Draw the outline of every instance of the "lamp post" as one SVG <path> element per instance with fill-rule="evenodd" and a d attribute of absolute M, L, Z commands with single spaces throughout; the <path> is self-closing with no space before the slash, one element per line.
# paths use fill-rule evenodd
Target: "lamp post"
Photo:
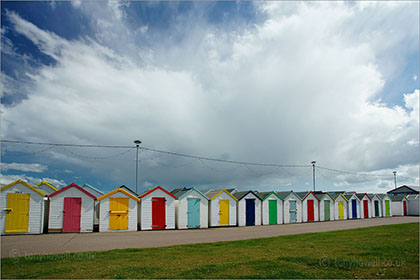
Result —
<path fill-rule="evenodd" d="M 138 161 L 139 147 L 142 142 L 139 140 L 135 140 L 134 143 L 136 146 L 137 151 L 136 152 L 136 192 L 138 195 Z"/>
<path fill-rule="evenodd" d="M 395 171 L 393 171 L 394 177 L 395 190 L 397 187 L 397 180 L 396 176 L 397 172 Z"/>
<path fill-rule="evenodd" d="M 316 161 L 312 161 L 311 164 L 312 164 L 313 172 L 313 187 L 315 193 L 315 165 Z"/>

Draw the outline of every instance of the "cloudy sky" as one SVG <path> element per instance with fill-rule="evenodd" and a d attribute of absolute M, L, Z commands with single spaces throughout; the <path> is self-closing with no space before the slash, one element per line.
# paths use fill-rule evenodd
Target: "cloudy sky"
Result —
<path fill-rule="evenodd" d="M 316 188 L 324 190 L 345 190 L 385 192 L 394 186 L 392 170 L 398 171 L 398 184 L 419 185 L 419 6 L 418 2 L 236 2 L 56 2 L 2 2 L 1 7 L 1 84 L 1 139 L 53 143 L 134 146 L 133 139 L 141 139 L 142 147 L 224 160 L 277 164 L 281 166 L 261 166 L 210 161 L 140 150 L 140 170 L 139 191 L 158 185 L 165 187 L 197 186 L 203 189 L 231 187 L 260 190 L 312 190 L 312 161 L 316 160 Z M 107 191 L 124 184 L 135 189 L 135 148 L 83 148 L 1 143 L 2 184 L 21 178 L 35 184 L 45 178 L 58 186 L 87 183 Z M 280 165 L 304 165 L 296 167 Z"/>

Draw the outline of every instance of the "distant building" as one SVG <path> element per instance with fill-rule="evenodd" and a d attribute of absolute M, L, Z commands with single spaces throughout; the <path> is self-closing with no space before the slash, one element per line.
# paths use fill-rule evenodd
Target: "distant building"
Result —
<path fill-rule="evenodd" d="M 403 185 L 399 187 L 389 191 L 387 193 L 391 196 L 402 194 L 406 195 L 413 194 L 419 194 L 420 188 L 419 186 L 409 186 Z"/>

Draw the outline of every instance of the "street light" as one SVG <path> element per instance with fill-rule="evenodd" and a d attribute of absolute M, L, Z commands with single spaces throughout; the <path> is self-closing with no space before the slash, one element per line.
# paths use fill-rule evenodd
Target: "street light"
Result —
<path fill-rule="evenodd" d="M 397 178 L 396 177 L 397 171 L 393 171 L 394 177 L 395 190 L 397 187 Z"/>
<path fill-rule="evenodd" d="M 315 191 L 315 167 L 316 161 L 312 161 L 311 164 L 312 164 L 313 172 L 313 183 L 314 193 Z"/>
<path fill-rule="evenodd" d="M 138 159 L 139 147 L 142 142 L 139 140 L 135 140 L 134 143 L 136 146 L 137 151 L 136 156 L 136 192 L 138 195 Z"/>

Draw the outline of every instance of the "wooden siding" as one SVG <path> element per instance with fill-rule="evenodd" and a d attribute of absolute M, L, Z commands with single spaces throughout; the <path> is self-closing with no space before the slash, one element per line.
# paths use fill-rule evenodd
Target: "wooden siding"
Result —
<path fill-rule="evenodd" d="M 382 212 L 384 217 L 386 217 L 386 202 L 384 201 L 389 201 L 389 213 L 390 215 L 388 216 L 392 217 L 393 216 L 392 207 L 392 200 L 387 196 L 385 196 L 382 201 Z"/>
<path fill-rule="evenodd" d="M 175 199 L 160 189 L 156 189 L 155 191 L 151 193 L 146 196 L 141 198 L 140 204 L 140 226 L 141 230 L 152 230 L 152 197 L 165 197 L 166 201 L 165 203 L 166 205 L 165 213 L 166 221 L 166 229 L 175 229 Z"/>
<path fill-rule="evenodd" d="M 235 226 L 237 221 L 236 208 L 237 201 L 226 193 L 222 192 L 221 194 L 216 197 L 212 200 L 209 201 L 210 205 L 209 210 L 209 219 L 210 221 L 209 226 L 214 227 L 219 226 L 219 200 L 229 200 L 229 226 Z"/>
<path fill-rule="evenodd" d="M 353 214 L 352 201 L 354 198 L 356 201 L 356 209 L 357 219 L 359 219 L 361 218 L 361 214 L 363 210 L 361 206 L 361 202 L 360 201 L 354 193 L 350 198 L 348 202 L 348 219 L 352 219 L 353 218 Z"/>
<path fill-rule="evenodd" d="M 364 219 L 364 202 L 362 201 L 367 201 L 368 209 L 368 218 L 372 218 L 372 213 L 375 213 L 373 212 L 372 211 L 372 201 L 365 195 L 360 201 L 360 206 L 361 212 L 360 210 L 361 216 L 361 218 Z"/>
<path fill-rule="evenodd" d="M 339 196 L 336 200 L 334 204 L 334 210 L 335 220 L 340 220 L 339 217 L 339 202 L 343 202 L 343 220 L 349 219 L 348 218 L 348 202 L 341 196 Z"/>
<path fill-rule="evenodd" d="M 2 205 L 2 209 L 0 211 L 0 221 L 1 233 L 5 235 L 5 230 L 6 212 L 4 209 L 7 205 L 7 193 L 22 193 L 29 194 L 30 196 L 29 213 L 28 230 L 27 234 L 39 234 L 43 232 L 44 218 L 44 197 L 29 188 L 21 183 L 18 183 L 14 185 L 1 191 L 0 196 L 0 205 Z"/>
<path fill-rule="evenodd" d="M 333 199 L 327 195 L 323 195 L 319 202 L 319 220 L 321 221 L 325 221 L 325 215 L 324 202 L 325 200 L 330 201 L 330 221 L 334 221 L 335 219 L 335 208 L 334 206 L 335 204 Z"/>
<path fill-rule="evenodd" d="M 81 209 L 80 232 L 93 232 L 94 217 L 95 213 L 94 210 L 95 204 L 95 200 L 91 197 L 74 187 L 72 187 L 50 198 L 49 223 L 48 228 L 53 231 L 57 231 L 57 229 L 62 229 L 63 224 L 64 197 L 81 197 L 82 201 Z"/>
<path fill-rule="evenodd" d="M 269 201 L 271 200 L 275 200 L 277 204 L 277 224 L 283 224 L 283 201 L 277 197 L 273 192 L 271 195 L 262 202 L 262 224 L 265 225 L 269 225 Z"/>
<path fill-rule="evenodd" d="M 209 204 L 208 200 L 195 190 L 193 190 L 179 200 L 176 200 L 176 228 L 181 229 L 186 229 L 188 224 L 188 198 L 195 198 L 200 199 L 200 228 L 208 228 L 208 204 Z"/>
<path fill-rule="evenodd" d="M 375 218 L 376 217 L 377 217 L 375 214 L 375 201 L 378 201 L 379 215 L 378 217 L 383 217 L 384 216 L 384 212 L 382 210 L 382 200 L 380 199 L 376 196 L 375 195 L 372 199 L 371 204 L 371 216 Z"/>
<path fill-rule="evenodd" d="M 392 201 L 391 206 L 392 215 L 395 216 L 402 216 L 404 212 L 403 211 L 403 201 L 407 201 L 405 199 L 401 201 Z"/>
<path fill-rule="evenodd" d="M 53 193 L 56 191 L 52 189 L 52 188 L 45 184 L 39 184 L 41 185 L 37 185 L 36 188 L 48 195 Z"/>
<path fill-rule="evenodd" d="M 284 207 L 283 218 L 285 224 L 291 223 L 290 222 L 290 213 L 289 215 L 290 201 L 292 200 L 296 201 L 296 223 L 301 223 L 302 221 L 302 203 L 300 199 L 293 193 L 291 193 L 286 199 L 285 197 L 283 203 Z"/>
<path fill-rule="evenodd" d="M 308 222 L 308 218 L 307 203 L 308 200 L 313 200 L 314 212 L 314 221 L 319 221 L 319 200 L 315 197 L 313 193 L 309 193 L 306 197 L 302 202 L 302 221 L 304 222 Z"/>
<path fill-rule="evenodd" d="M 109 228 L 109 198 L 116 197 L 129 198 L 128 230 L 119 230 L 117 231 L 137 231 L 138 205 L 138 202 L 121 192 L 117 192 L 101 200 L 100 199 L 99 208 L 100 213 L 99 218 L 99 232 L 106 232 L 110 231 Z"/>
<path fill-rule="evenodd" d="M 261 225 L 261 200 L 251 193 L 248 193 L 247 195 L 240 199 L 237 203 L 237 225 L 240 226 L 245 226 L 246 224 L 246 199 L 255 199 L 255 225 Z"/>

